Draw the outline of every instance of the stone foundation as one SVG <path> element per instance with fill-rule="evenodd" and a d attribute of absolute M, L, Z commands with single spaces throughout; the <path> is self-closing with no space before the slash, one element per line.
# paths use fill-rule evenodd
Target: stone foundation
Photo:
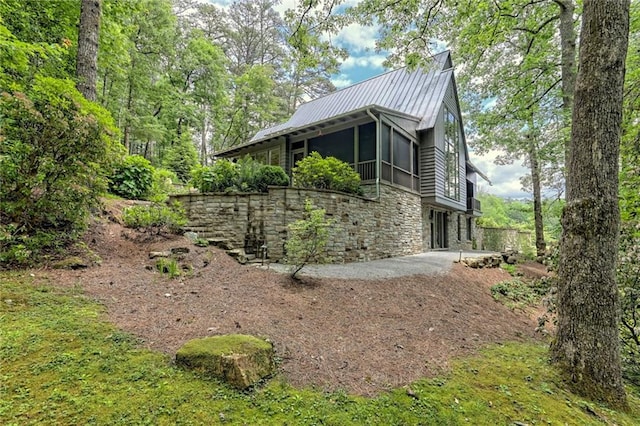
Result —
<path fill-rule="evenodd" d="M 228 249 L 241 249 L 260 257 L 262 244 L 267 245 L 267 256 L 272 262 L 284 258 L 284 245 L 287 235 L 287 225 L 303 217 L 305 200 L 309 198 L 315 207 L 325 208 L 328 218 L 334 219 L 326 252 L 336 263 L 371 260 L 419 253 L 423 252 L 423 234 L 421 200 L 419 194 L 381 183 L 379 199 L 370 199 L 332 191 L 284 187 L 270 187 L 268 193 L 208 194 L 191 193 L 172 196 L 171 201 L 179 201 L 186 211 L 189 221 L 185 229 Z M 373 184 L 364 189 L 366 194 L 375 197 L 377 190 Z"/>

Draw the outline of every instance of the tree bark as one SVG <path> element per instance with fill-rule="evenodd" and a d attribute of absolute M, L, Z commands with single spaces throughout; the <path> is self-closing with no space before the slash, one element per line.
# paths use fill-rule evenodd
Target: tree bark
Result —
<path fill-rule="evenodd" d="M 540 167 L 538 157 L 538 153 L 535 138 L 532 134 L 530 137 L 529 158 L 531 172 L 534 207 L 534 218 L 535 232 L 536 250 L 537 256 L 544 256 L 546 251 L 546 244 L 544 236 L 544 227 L 542 211 L 541 186 L 540 177 Z"/>
<path fill-rule="evenodd" d="M 574 391 L 592 399 L 605 402 L 615 407 L 626 407 L 626 396 L 622 380 L 618 329 L 619 303 L 615 272 L 618 244 L 619 215 L 618 206 L 618 161 L 621 129 L 623 86 L 629 27 L 629 0 L 585 0 L 580 44 L 579 69 L 576 81 L 571 139 L 567 167 L 567 203 L 562 217 L 563 231 L 561 240 L 558 276 L 558 322 L 556 338 L 551 348 L 552 359 L 561 369 Z"/>
<path fill-rule="evenodd" d="M 78 39 L 78 51 L 76 65 L 77 88 L 89 101 L 96 101 L 97 60 L 98 56 L 99 34 L 101 11 L 101 0 L 82 0 Z"/>

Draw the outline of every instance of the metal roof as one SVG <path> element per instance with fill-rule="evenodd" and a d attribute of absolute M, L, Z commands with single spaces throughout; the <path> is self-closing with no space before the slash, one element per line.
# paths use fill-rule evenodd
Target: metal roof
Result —
<path fill-rule="evenodd" d="M 453 74 L 450 64 L 450 52 L 446 51 L 433 56 L 433 66 L 428 69 L 416 69 L 410 72 L 406 67 L 385 73 L 311 101 L 300 106 L 289 120 L 283 123 L 259 132 L 251 139 L 250 144 L 280 135 L 343 115 L 368 107 L 374 108 L 378 107 L 414 117 L 420 122 L 415 130 L 423 130 L 433 127 L 447 88 Z"/>

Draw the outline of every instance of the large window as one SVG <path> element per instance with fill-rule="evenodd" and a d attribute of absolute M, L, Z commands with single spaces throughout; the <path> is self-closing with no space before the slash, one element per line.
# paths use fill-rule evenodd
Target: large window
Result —
<path fill-rule="evenodd" d="M 354 153 L 354 128 L 349 128 L 344 130 L 328 134 L 309 139 L 308 144 L 308 152 L 317 152 L 324 157 L 332 156 L 351 164 L 355 162 Z"/>
<path fill-rule="evenodd" d="M 358 134 L 359 144 L 358 157 L 359 162 L 370 161 L 374 161 L 376 157 L 376 125 L 374 121 L 369 123 L 358 126 Z"/>
<path fill-rule="evenodd" d="M 267 164 L 272 165 L 281 166 L 281 151 L 280 147 L 276 147 L 271 149 L 257 152 L 251 155 L 255 160 L 263 164 Z"/>
<path fill-rule="evenodd" d="M 453 113 L 445 106 L 444 111 L 444 120 L 445 128 L 444 143 L 445 165 L 445 196 L 458 201 L 460 197 L 459 172 L 459 148 L 460 144 L 459 125 Z"/>

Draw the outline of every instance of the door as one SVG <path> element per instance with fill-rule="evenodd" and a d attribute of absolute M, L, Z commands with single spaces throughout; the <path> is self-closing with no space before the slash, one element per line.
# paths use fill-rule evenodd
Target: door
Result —
<path fill-rule="evenodd" d="M 436 211 L 432 210 L 431 233 L 431 245 L 432 249 L 441 249 L 448 248 L 448 228 L 447 230 L 448 215 L 446 212 Z"/>

